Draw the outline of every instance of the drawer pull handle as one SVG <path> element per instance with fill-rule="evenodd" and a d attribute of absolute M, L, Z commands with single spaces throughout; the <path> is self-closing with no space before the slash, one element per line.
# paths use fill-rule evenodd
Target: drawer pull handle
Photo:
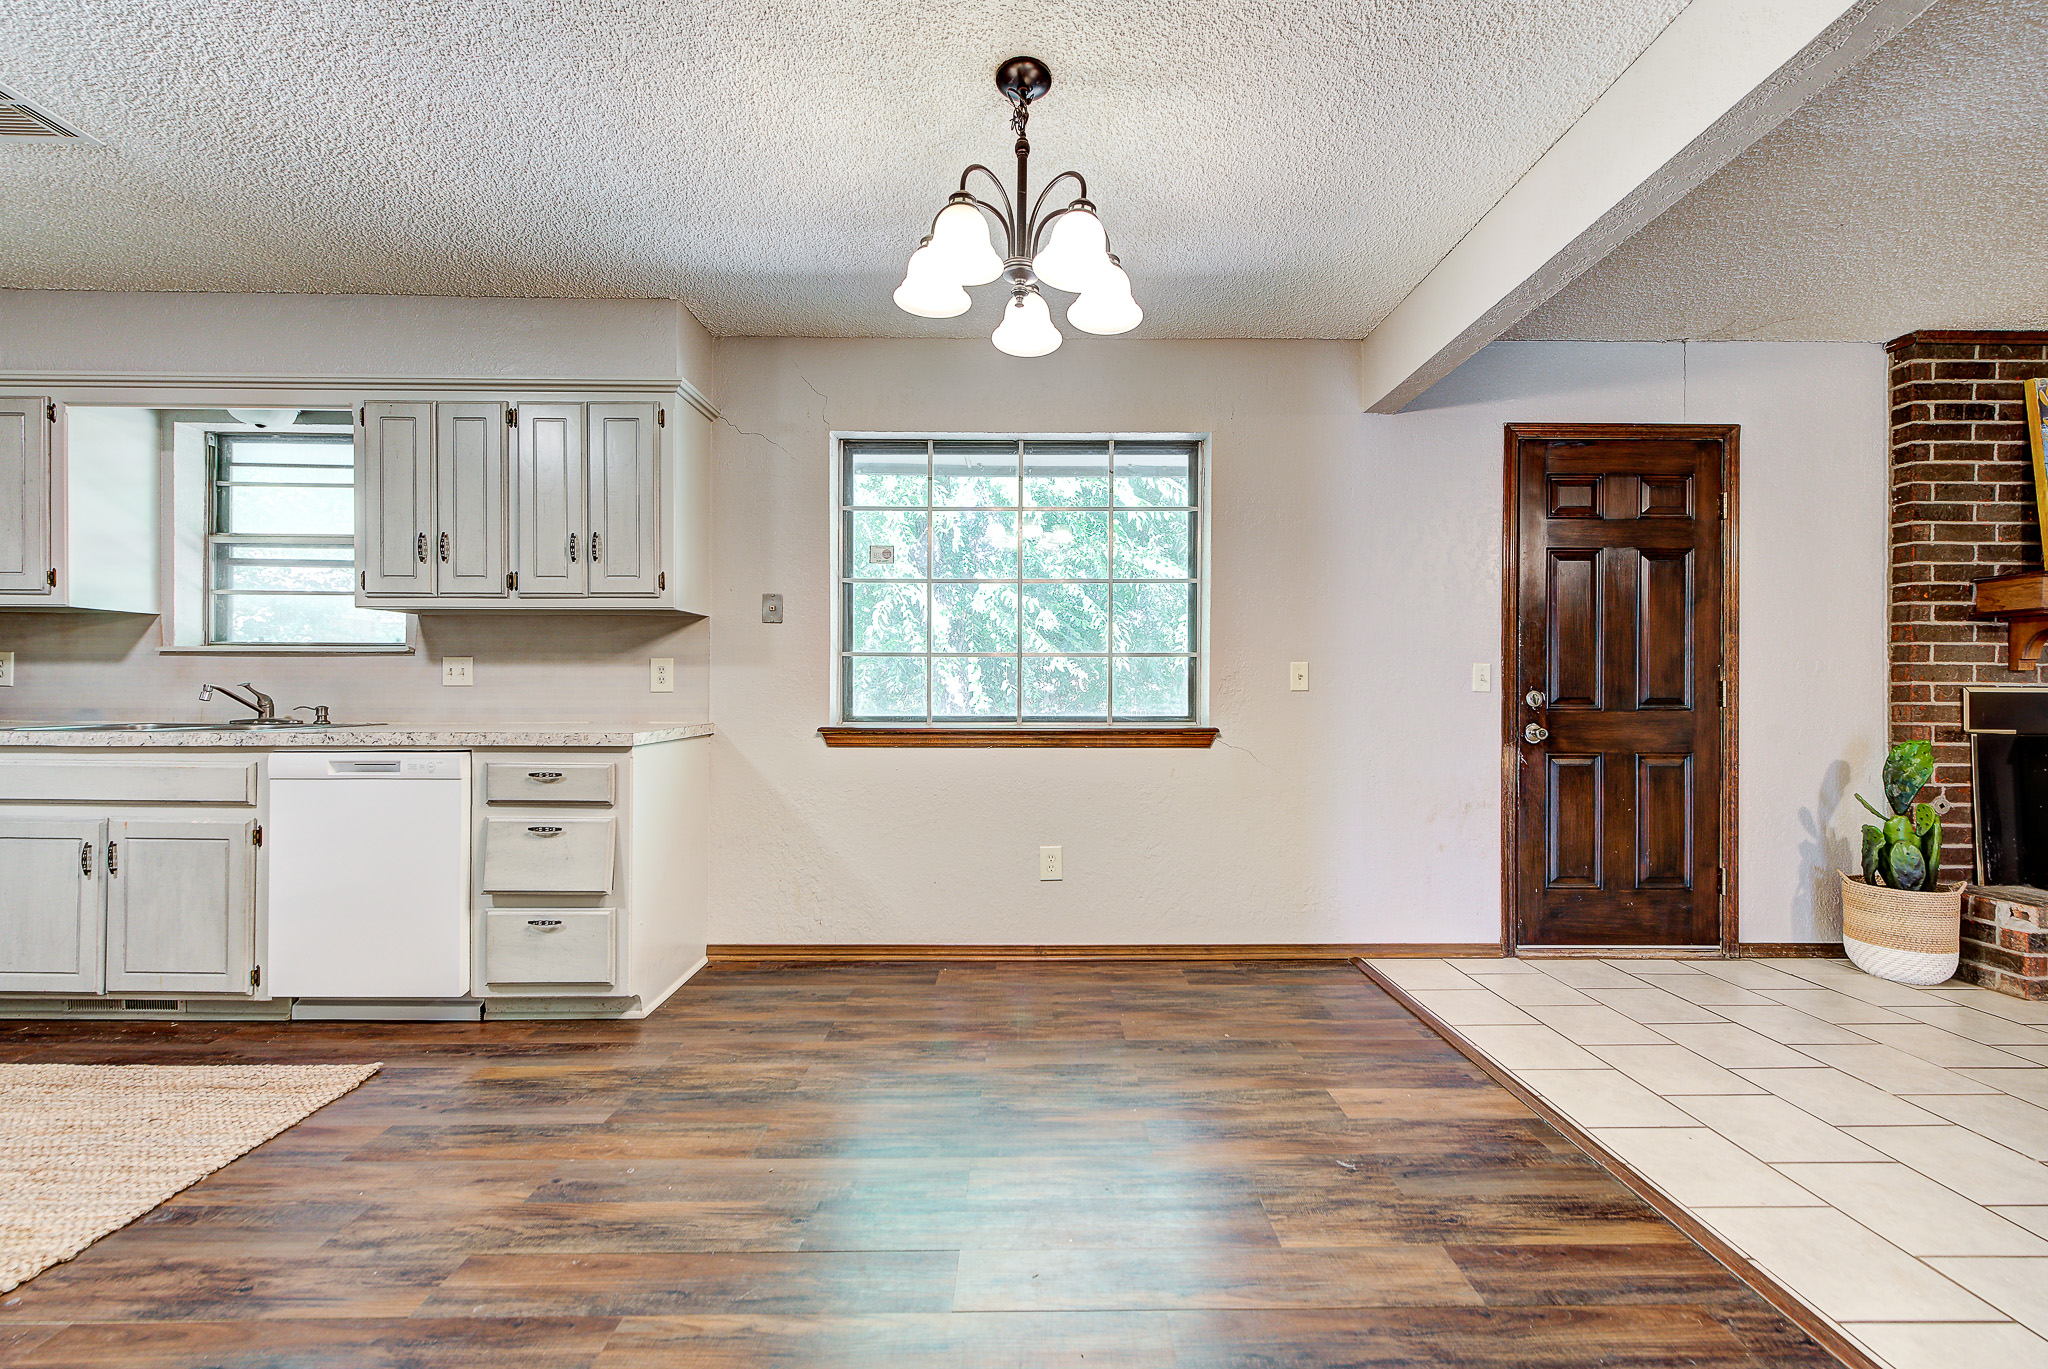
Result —
<path fill-rule="evenodd" d="M 532 927 L 551 930 L 563 925 L 561 919 L 529 919 L 526 924 Z"/>
<path fill-rule="evenodd" d="M 528 772 L 527 777 L 531 780 L 541 783 L 551 783 L 556 782 L 564 778 L 564 772 L 535 771 L 537 772 Z"/>
<path fill-rule="evenodd" d="M 527 830 L 532 834 L 543 837 L 552 837 L 561 835 L 565 829 L 560 826 L 529 826 Z"/>

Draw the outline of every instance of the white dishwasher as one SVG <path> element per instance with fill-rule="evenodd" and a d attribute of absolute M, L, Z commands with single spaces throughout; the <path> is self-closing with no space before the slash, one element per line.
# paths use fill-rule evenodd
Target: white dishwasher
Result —
<path fill-rule="evenodd" d="M 307 1000 L 357 1000 L 366 1010 L 374 1001 L 458 999 L 468 993 L 471 978 L 470 841 L 470 756 L 465 752 L 372 752 L 277 752 L 270 759 L 268 839 L 268 973 L 272 995 Z M 329 1012 L 303 1001 L 294 1016 L 440 1016 L 423 1004 L 417 1012 L 379 1009 L 360 1014 L 337 1002 Z"/>

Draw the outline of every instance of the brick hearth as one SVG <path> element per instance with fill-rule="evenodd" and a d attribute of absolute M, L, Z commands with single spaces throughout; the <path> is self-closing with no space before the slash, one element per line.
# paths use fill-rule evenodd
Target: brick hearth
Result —
<path fill-rule="evenodd" d="M 1935 784 L 1954 806 L 1946 819 L 1941 871 L 1945 881 L 1968 880 L 1973 875 L 1972 812 L 1968 743 L 1961 729 L 1961 689 L 1970 684 L 2048 683 L 2048 669 L 2018 672 L 2006 668 L 2003 625 L 1972 617 L 1972 583 L 1996 574 L 2043 567 L 2020 381 L 2048 374 L 2048 332 L 1933 332 L 1910 333 L 1889 343 L 1892 459 L 1891 532 L 1890 711 L 1894 740 L 1925 736 L 1935 744 Z M 1965 900 L 1962 977 L 2027 998 L 2048 998 L 2048 917 L 2022 918 L 2011 903 L 1977 895 Z"/>

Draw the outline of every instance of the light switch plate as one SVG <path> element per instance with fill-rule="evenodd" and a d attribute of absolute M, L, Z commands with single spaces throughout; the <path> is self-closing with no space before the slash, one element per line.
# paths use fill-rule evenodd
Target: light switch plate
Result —
<path fill-rule="evenodd" d="M 1038 878 L 1042 881 L 1059 881 L 1063 879 L 1063 847 L 1054 845 L 1040 847 Z"/>
<path fill-rule="evenodd" d="M 761 621 L 765 624 L 781 624 L 784 620 L 783 596 L 778 593 L 765 593 L 762 597 Z"/>
<path fill-rule="evenodd" d="M 1492 681 L 1491 662 L 1479 662 L 1472 665 L 1471 676 L 1471 692 L 1490 692 Z"/>
<path fill-rule="evenodd" d="M 0 687 L 11 687 L 15 685 L 15 653 L 11 651 L 0 651 Z"/>
<path fill-rule="evenodd" d="M 1289 689 L 1293 691 L 1309 691 L 1309 663 L 1305 661 L 1290 662 Z"/>
<path fill-rule="evenodd" d="M 649 686 L 650 692 L 674 692 L 675 684 L 675 663 L 673 658 L 650 658 L 650 677 Z"/>
<path fill-rule="evenodd" d="M 442 657 L 441 661 L 443 673 L 442 684 L 449 687 L 463 687 L 472 686 L 474 682 L 474 658 L 466 657 Z"/>

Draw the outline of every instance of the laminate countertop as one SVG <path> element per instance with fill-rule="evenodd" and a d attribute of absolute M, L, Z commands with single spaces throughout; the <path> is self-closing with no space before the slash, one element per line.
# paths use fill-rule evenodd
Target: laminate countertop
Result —
<path fill-rule="evenodd" d="M 289 750 L 324 749 L 466 749 L 625 748 L 710 736 L 715 731 L 711 723 L 653 723 L 609 728 L 592 723 L 487 725 L 481 726 L 365 724 L 254 730 L 236 728 L 154 731 L 36 730 L 39 724 L 0 721 L 0 748 L 75 748 L 144 749 L 177 748 Z"/>

